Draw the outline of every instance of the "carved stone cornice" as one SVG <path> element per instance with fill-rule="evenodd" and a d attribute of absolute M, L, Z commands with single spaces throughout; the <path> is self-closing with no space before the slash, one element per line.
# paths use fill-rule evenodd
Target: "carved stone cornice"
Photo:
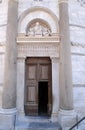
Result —
<path fill-rule="evenodd" d="M 18 2 L 18 0 L 9 0 L 9 3 L 11 1 Z"/>
<path fill-rule="evenodd" d="M 57 63 L 58 62 L 59 64 L 59 60 L 58 57 L 50 57 L 52 62 L 53 63 Z"/>

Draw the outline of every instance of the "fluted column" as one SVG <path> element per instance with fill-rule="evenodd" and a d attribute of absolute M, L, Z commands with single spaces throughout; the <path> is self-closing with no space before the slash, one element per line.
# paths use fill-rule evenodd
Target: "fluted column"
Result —
<path fill-rule="evenodd" d="M 72 110 L 73 108 L 73 98 L 72 83 L 72 72 L 71 57 L 71 50 L 70 37 L 69 24 L 69 20 L 68 5 L 68 0 L 59 0 L 59 25 L 61 38 L 60 49 L 60 108 L 64 110 Z"/>
<path fill-rule="evenodd" d="M 4 80 L 3 96 L 2 102 L 2 106 L 4 109 L 8 109 L 15 108 L 16 106 L 16 71 L 17 55 L 17 47 L 16 43 L 17 31 L 18 23 L 17 25 L 18 19 L 18 4 L 17 0 L 9 0 L 8 5 L 8 14 L 7 29 L 7 37 L 6 48 L 5 61 L 5 65 Z"/>

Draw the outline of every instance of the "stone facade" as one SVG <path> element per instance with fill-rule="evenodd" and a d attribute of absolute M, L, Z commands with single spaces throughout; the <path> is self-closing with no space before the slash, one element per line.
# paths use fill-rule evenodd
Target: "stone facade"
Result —
<path fill-rule="evenodd" d="M 64 128 L 69 127 L 73 124 L 72 120 L 76 123 L 75 119 L 76 115 L 73 110 L 73 104 L 72 83 L 74 87 L 74 92 L 75 110 L 80 111 L 76 104 L 76 95 L 78 95 L 78 90 L 75 92 L 76 89 L 80 87 L 81 91 L 85 91 L 81 89 L 85 86 L 85 77 L 84 79 L 85 73 L 84 69 L 85 63 L 85 35 L 84 37 L 85 31 L 85 8 L 84 1 L 78 0 L 69 0 L 69 27 L 68 25 L 68 12 L 66 12 L 68 4 L 67 5 L 68 0 L 29 0 L 12 0 L 2 0 L 0 3 L 0 109 L 1 107 L 0 116 L 0 120 L 3 116 L 3 120 L 1 122 L 1 129 L 9 129 L 9 124 L 11 129 L 14 129 L 13 124 L 15 121 L 16 111 L 18 112 L 16 122 L 21 122 L 27 123 L 27 121 L 34 122 L 35 118 L 33 120 L 25 118 L 24 107 L 24 92 L 25 76 L 24 78 L 25 72 L 25 61 L 26 57 L 50 57 L 52 65 L 52 94 L 54 98 L 51 119 L 52 122 L 58 121 Z M 10 123 L 5 124 L 5 128 L 3 121 L 5 122 L 8 118 Z M 72 61 L 72 74 L 71 71 L 71 59 Z M 71 58 L 70 55 L 70 44 L 71 46 Z M 70 40 L 69 37 L 69 29 L 70 27 Z M 66 123 L 69 122 L 69 126 L 66 126 Z M 18 130 L 21 128 L 16 127 L 16 130 Z M 72 82 L 70 81 L 72 77 Z M 68 89 L 65 87 L 68 86 Z M 39 122 L 39 119 L 36 121 Z M 66 122 L 65 121 L 64 121 L 66 118 Z M 8 80 L 11 79 L 11 81 Z M 16 12 L 15 10 L 16 7 Z M 60 79 L 60 84 L 59 82 Z M 22 100 L 21 98 L 22 95 Z"/>

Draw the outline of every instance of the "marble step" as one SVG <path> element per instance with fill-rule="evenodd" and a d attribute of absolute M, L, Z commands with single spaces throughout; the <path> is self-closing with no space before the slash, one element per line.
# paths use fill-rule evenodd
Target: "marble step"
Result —
<path fill-rule="evenodd" d="M 43 123 L 39 122 L 40 123 L 36 122 L 32 122 L 30 123 L 27 125 L 28 124 L 24 125 L 26 124 L 20 124 L 20 123 L 16 125 L 16 126 L 15 130 L 62 130 L 62 129 L 58 122 L 55 123 L 51 122 L 47 123 Z"/>

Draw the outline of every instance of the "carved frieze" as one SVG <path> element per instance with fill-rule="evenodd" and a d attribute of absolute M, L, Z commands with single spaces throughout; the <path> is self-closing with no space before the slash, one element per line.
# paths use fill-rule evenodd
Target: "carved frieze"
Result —
<path fill-rule="evenodd" d="M 52 34 L 52 36 L 51 37 L 47 36 L 42 37 L 38 35 L 34 36 L 36 37 L 29 35 L 31 36 L 27 36 L 23 33 L 19 33 L 21 34 L 18 34 L 17 41 L 18 43 L 25 42 L 36 42 L 34 43 L 38 42 L 42 43 L 47 42 L 52 42 L 53 43 L 54 42 L 59 43 L 60 41 L 60 35 L 58 34 Z"/>
<path fill-rule="evenodd" d="M 43 43 L 45 44 L 41 43 L 42 44 L 36 43 L 37 44 L 33 43 L 18 43 L 18 57 L 28 57 L 32 56 L 36 57 L 34 56 L 41 57 L 39 56 L 43 57 L 41 56 L 46 57 L 44 56 L 49 57 L 59 57 L 59 46 L 56 45 L 56 43 Z"/>
<path fill-rule="evenodd" d="M 56 37 L 51 37 L 53 38 L 49 37 L 39 37 L 41 38 L 35 37 L 27 37 L 27 40 L 26 37 L 19 37 L 17 38 L 18 52 L 18 57 L 23 57 L 23 58 L 32 56 L 36 56 L 39 57 L 37 56 L 41 57 L 39 56 L 43 57 L 41 56 L 46 57 L 44 56 L 49 57 L 59 57 L 59 39 L 58 42 Z"/>

